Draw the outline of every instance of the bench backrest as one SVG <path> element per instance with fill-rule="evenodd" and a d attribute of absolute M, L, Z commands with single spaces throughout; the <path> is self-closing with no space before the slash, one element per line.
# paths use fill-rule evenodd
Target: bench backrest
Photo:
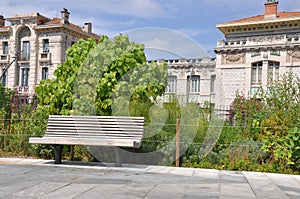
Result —
<path fill-rule="evenodd" d="M 128 139 L 141 140 L 143 136 L 144 132 L 144 117 L 103 116 L 68 116 L 54 115 L 50 115 L 49 118 L 46 133 L 44 137 L 63 137 L 80 138 L 111 139 Z"/>

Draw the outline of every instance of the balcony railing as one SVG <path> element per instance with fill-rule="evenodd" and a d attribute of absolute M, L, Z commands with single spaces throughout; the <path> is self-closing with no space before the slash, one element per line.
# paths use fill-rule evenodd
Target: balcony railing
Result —
<path fill-rule="evenodd" d="M 28 93 L 29 91 L 29 87 L 27 86 L 19 86 L 15 87 L 15 90 L 19 93 Z"/>

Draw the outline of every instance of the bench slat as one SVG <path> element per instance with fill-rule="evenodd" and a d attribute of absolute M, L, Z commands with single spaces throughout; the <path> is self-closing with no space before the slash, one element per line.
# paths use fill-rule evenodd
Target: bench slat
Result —
<path fill-rule="evenodd" d="M 68 116 L 64 115 L 50 115 L 49 118 L 64 118 L 68 119 L 72 118 L 89 119 L 96 119 L 94 118 L 106 119 L 110 120 L 114 119 L 121 120 L 144 120 L 144 117 L 138 117 L 122 116 L 72 116 L 66 115 Z"/>
<path fill-rule="evenodd" d="M 143 125 L 143 121 L 115 121 L 117 120 L 109 121 L 105 121 L 97 119 L 93 120 L 63 120 L 58 119 L 56 120 L 53 119 L 48 122 L 50 123 L 76 123 L 74 122 L 79 123 L 84 123 L 82 124 L 91 123 L 99 123 L 103 124 L 101 123 L 112 124 L 120 124 L 118 125 L 130 124 Z"/>
<path fill-rule="evenodd" d="M 96 146 L 117 146 L 132 147 L 139 148 L 141 144 L 141 140 L 135 140 L 129 139 L 131 140 L 119 139 L 97 139 L 87 138 L 83 139 L 79 138 L 66 138 L 56 137 L 50 138 L 52 137 L 45 137 L 41 138 L 29 138 L 29 142 L 31 143 L 42 144 L 49 144 L 68 145 L 77 145 Z"/>
<path fill-rule="evenodd" d="M 63 121 L 69 121 L 86 122 L 116 122 L 123 123 L 121 122 L 132 123 L 142 123 L 145 121 L 142 119 L 135 119 L 117 118 L 101 118 L 100 116 L 98 117 L 91 118 L 79 117 L 71 116 L 67 118 L 65 117 L 57 117 L 59 118 L 54 117 L 50 117 L 49 120 L 52 121 L 62 122 Z"/>

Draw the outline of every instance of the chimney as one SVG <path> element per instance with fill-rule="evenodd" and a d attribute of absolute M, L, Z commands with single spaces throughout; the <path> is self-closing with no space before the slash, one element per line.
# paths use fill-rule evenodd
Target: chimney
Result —
<path fill-rule="evenodd" d="M 69 14 L 70 14 L 66 8 L 62 8 L 64 9 L 61 11 L 61 22 L 62 24 L 66 24 L 69 25 Z"/>
<path fill-rule="evenodd" d="M 0 28 L 3 28 L 5 25 L 5 20 L 3 16 L 1 14 L 0 17 Z"/>
<path fill-rule="evenodd" d="M 91 34 L 92 32 L 92 23 L 88 22 L 84 24 L 83 30 L 88 33 Z"/>
<path fill-rule="evenodd" d="M 265 10 L 264 19 L 275 19 L 277 16 L 277 10 L 278 0 L 266 0 L 268 1 L 264 4 L 265 6 Z"/>

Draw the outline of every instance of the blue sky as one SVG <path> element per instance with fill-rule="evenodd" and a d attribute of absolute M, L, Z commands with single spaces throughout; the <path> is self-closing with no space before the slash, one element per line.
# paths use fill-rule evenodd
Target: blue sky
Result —
<path fill-rule="evenodd" d="M 140 43 L 144 43 L 148 52 L 148 58 L 152 59 L 161 57 L 166 58 L 178 57 L 193 58 L 213 55 L 213 49 L 216 45 L 218 39 L 224 39 L 223 35 L 216 27 L 217 24 L 228 21 L 258 15 L 264 13 L 264 3 L 268 0 L 166 0 L 66 0 L 62 1 L 56 0 L 44 0 L 40 1 L 32 0 L 0 0 L 0 13 L 7 18 L 14 14 L 28 14 L 33 12 L 37 12 L 48 17 L 60 17 L 60 12 L 64 7 L 68 9 L 71 14 L 70 19 L 71 22 L 81 26 L 86 22 L 93 22 L 93 32 L 111 37 L 120 33 L 129 33 L 130 39 Z M 300 0 L 279 0 L 278 11 L 300 11 Z M 156 48 L 156 54 L 150 52 Z"/>

